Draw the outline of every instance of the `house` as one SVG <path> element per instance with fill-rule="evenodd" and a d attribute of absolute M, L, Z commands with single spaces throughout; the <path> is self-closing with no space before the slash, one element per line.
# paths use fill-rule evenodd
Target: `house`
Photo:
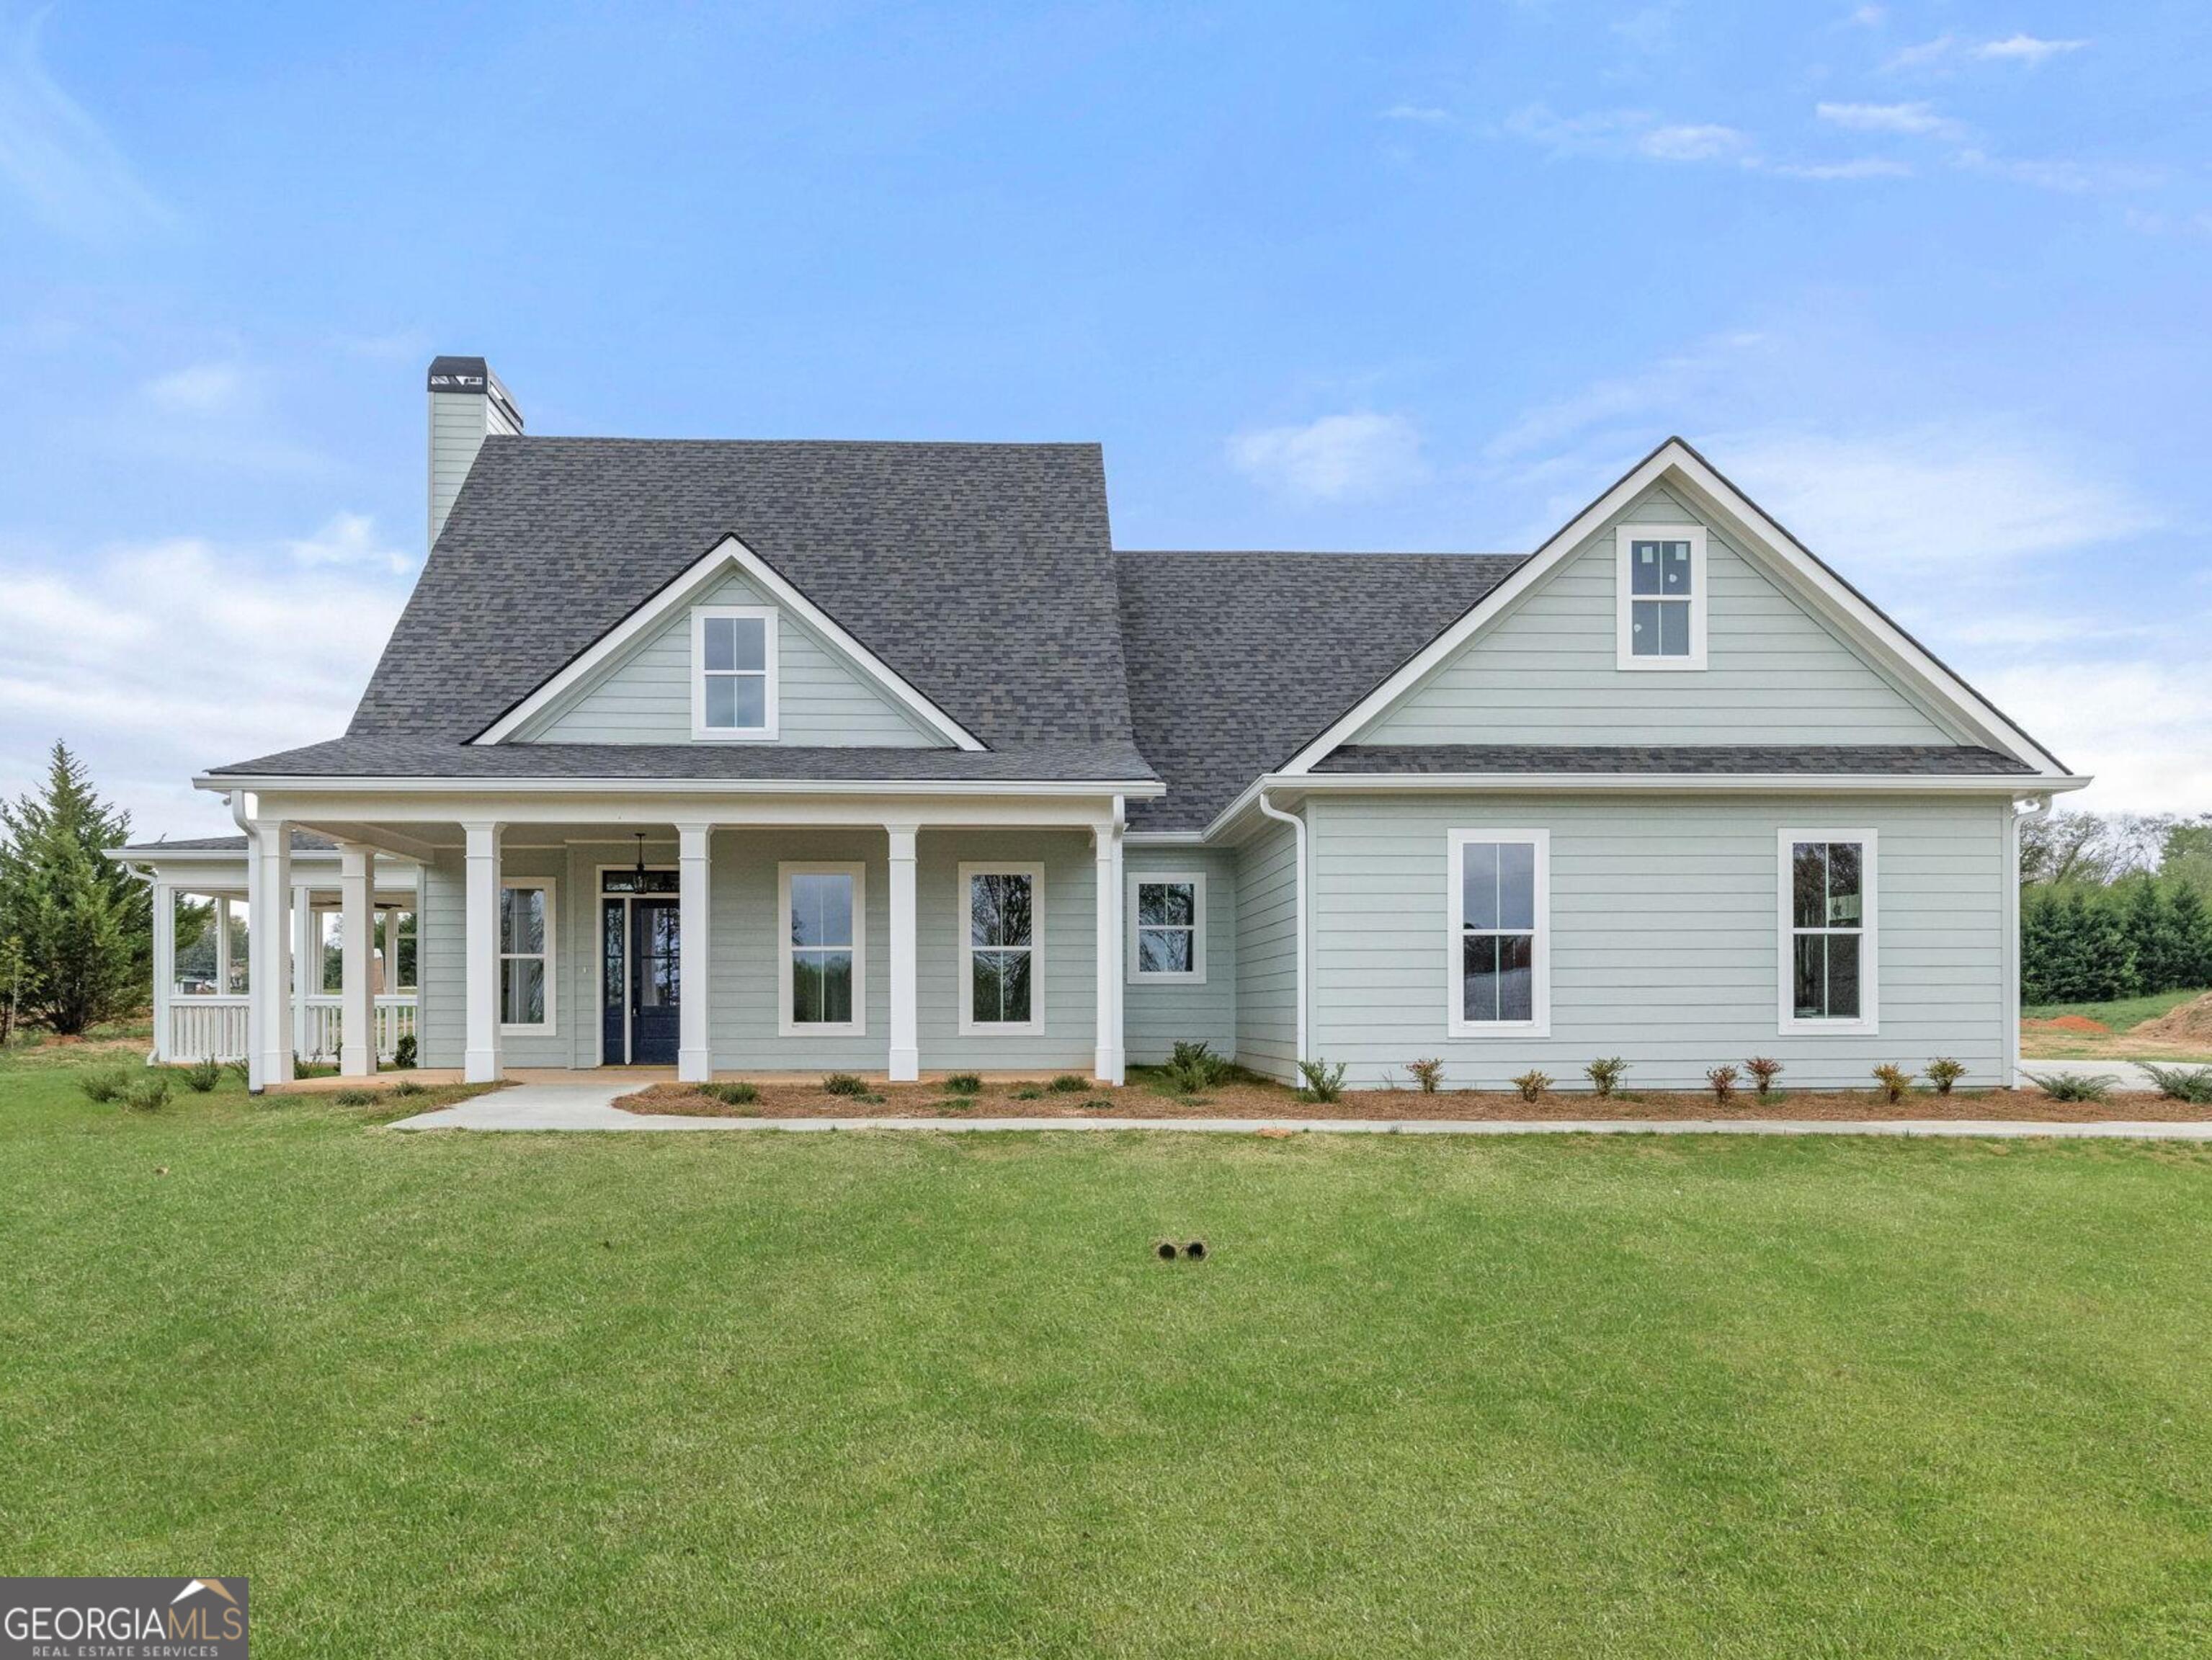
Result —
<path fill-rule="evenodd" d="M 489 1080 L 508 1068 L 672 1064 L 684 1079 L 754 1071 L 1087 1070 L 1108 1083 L 1188 1039 L 1284 1080 L 1308 1057 L 1344 1061 L 1360 1085 L 1437 1055 L 1452 1084 L 1493 1085 L 1532 1067 L 1571 1080 L 1592 1057 L 1622 1055 L 1646 1085 L 1697 1085 L 1712 1064 L 1772 1054 L 1800 1085 L 1863 1084 L 1873 1064 L 1953 1055 L 1990 1084 L 2014 1075 L 2018 820 L 2084 782 L 1676 438 L 1661 445 L 1527 556 L 1124 551 L 1112 544 L 1101 452 L 1094 445 L 645 441 L 535 436 L 483 359 L 440 357 L 429 372 L 429 560 L 343 736 L 213 769 L 195 781 L 228 798 L 246 838 L 221 852 L 250 901 L 249 1058 L 256 1087 L 288 1079 L 301 1044 L 286 956 L 308 949 L 293 915 L 311 855 L 337 860 L 341 1070 L 374 1069 L 374 914 L 404 868 L 421 964 L 411 1014 L 422 1062 Z M 166 886 L 195 880 L 173 848 L 130 850 Z"/>

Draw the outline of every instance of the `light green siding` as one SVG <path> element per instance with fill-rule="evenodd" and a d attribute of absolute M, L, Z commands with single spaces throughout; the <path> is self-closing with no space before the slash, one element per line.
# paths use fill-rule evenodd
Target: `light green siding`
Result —
<path fill-rule="evenodd" d="M 1310 804 L 1313 877 L 1312 1052 L 1351 1064 L 1353 1080 L 1371 1083 L 1413 1058 L 1443 1055 L 1453 1083 L 1495 1086 L 1534 1067 L 1575 1085 L 1587 1061 L 1617 1053 L 1631 1061 L 1630 1085 L 1702 1087 L 1706 1068 L 1761 1054 L 1784 1061 L 1784 1086 L 1868 1085 L 1872 1066 L 1890 1060 L 1917 1069 L 1939 1054 L 1966 1063 L 1969 1084 L 1998 1082 L 2005 1049 L 2005 802 L 1982 798 L 1670 798 L 1391 796 L 1321 800 Z M 1551 1037 L 1452 1038 L 1446 1034 L 1451 980 L 1447 894 L 1449 831 L 1488 828 L 1548 830 L 1551 851 Z M 1778 830 L 1872 829 L 1878 833 L 1879 1031 L 1875 1036 L 1778 1032 Z"/>
<path fill-rule="evenodd" d="M 1721 532 L 1708 526 L 1708 666 L 1702 671 L 1624 671 L 1617 666 L 1616 526 L 1622 522 L 1703 522 L 1683 502 L 1656 486 L 1571 555 L 1554 573 L 1363 730 L 1352 741 L 1374 744 L 1929 744 L 1961 741 L 1753 564 Z"/>
<path fill-rule="evenodd" d="M 1205 1042 L 1218 1056 L 1231 1057 L 1237 1053 L 1237 867 L 1234 855 L 1225 849 L 1133 846 L 1125 849 L 1125 867 L 1129 875 L 1199 873 L 1205 877 L 1206 903 L 1203 918 L 1206 970 L 1204 982 L 1146 981 L 1127 976 L 1130 952 L 1124 933 L 1124 1025 L 1127 1060 L 1138 1065 L 1164 1061 L 1177 1041 Z"/>
<path fill-rule="evenodd" d="M 1274 824 L 1238 848 L 1237 907 L 1236 1055 L 1239 1063 L 1255 1071 L 1290 1082 L 1297 1077 L 1297 907 L 1294 833 L 1288 825 Z"/>
<path fill-rule="evenodd" d="M 559 706 L 532 721 L 518 736 L 520 741 L 665 744 L 692 742 L 690 606 L 686 605 Z M 786 610 L 778 617 L 778 743 L 806 746 L 947 746 L 946 740 L 926 727 L 854 664 Z M 694 599 L 692 604 L 765 605 L 773 603 L 754 583 L 733 574 Z"/>
<path fill-rule="evenodd" d="M 465 861 L 459 849 L 443 850 L 423 866 L 418 947 L 418 1043 L 421 1065 L 456 1068 L 463 1064 L 465 1047 Z M 580 1006 L 570 971 L 577 958 L 570 941 L 578 923 L 574 891 L 563 848 L 517 846 L 502 853 L 502 875 L 543 877 L 551 879 L 555 933 L 553 996 L 554 1032 L 545 1036 L 506 1036 L 501 1038 L 503 1064 L 517 1067 L 561 1067 L 574 1064 L 576 1031 L 597 1010 Z"/>

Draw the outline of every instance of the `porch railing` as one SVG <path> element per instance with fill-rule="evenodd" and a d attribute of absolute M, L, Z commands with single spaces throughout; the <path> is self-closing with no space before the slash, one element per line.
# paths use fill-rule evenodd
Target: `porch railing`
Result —
<path fill-rule="evenodd" d="M 169 1060 L 182 1063 L 207 1059 L 225 1061 L 245 1060 L 248 1053 L 248 997 L 224 996 L 179 996 L 171 1002 Z M 411 993 L 377 997 L 374 1013 L 376 1055 L 381 1062 L 393 1059 L 401 1039 L 416 1032 L 416 997 Z M 306 1042 L 301 1052 L 305 1058 L 334 1060 L 337 1055 L 341 1027 L 341 1000 L 335 995 L 318 994 L 306 998 Z"/>

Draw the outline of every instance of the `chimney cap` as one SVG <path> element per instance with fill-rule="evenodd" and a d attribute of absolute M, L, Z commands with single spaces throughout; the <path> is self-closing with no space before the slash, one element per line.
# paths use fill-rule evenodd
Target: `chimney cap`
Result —
<path fill-rule="evenodd" d="M 427 389 L 432 392 L 471 393 L 488 396 L 502 409 L 519 432 L 523 425 L 520 413 L 507 389 L 483 356 L 440 355 L 433 359 L 427 374 Z"/>

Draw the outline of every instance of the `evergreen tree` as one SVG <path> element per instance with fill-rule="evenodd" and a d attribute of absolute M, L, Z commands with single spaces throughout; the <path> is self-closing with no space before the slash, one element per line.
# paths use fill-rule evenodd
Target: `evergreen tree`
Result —
<path fill-rule="evenodd" d="M 2021 1000 L 2030 1006 L 2058 1001 L 2054 989 L 2061 911 L 2054 895 L 2047 886 L 2030 887 L 2023 896 L 2020 921 L 2021 931 Z"/>
<path fill-rule="evenodd" d="M 2164 991 L 2181 983 L 2173 977 L 2180 967 L 2171 922 L 2172 913 L 2165 886 L 2148 874 L 2131 878 L 2113 892 L 2136 970 L 2136 989 L 2143 994 Z"/>
<path fill-rule="evenodd" d="M 129 818 L 100 800 L 84 769 L 62 743 L 55 744 L 45 789 L 0 807 L 0 933 L 19 940 L 27 965 L 24 1013 L 63 1034 L 76 1034 L 143 1003 L 151 963 L 151 907 L 147 889 L 107 854 L 128 837 Z"/>
<path fill-rule="evenodd" d="M 2168 921 L 2172 941 L 2172 980 L 2169 989 L 2212 987 L 2212 911 L 2195 885 L 2184 881 L 2174 885 L 2169 900 Z"/>

